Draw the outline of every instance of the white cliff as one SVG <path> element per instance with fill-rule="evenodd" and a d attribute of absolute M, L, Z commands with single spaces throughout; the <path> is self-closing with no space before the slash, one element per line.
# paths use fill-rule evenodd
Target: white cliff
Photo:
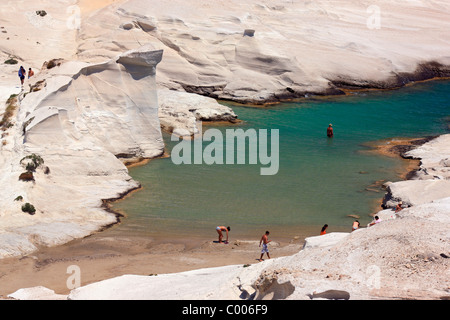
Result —
<path fill-rule="evenodd" d="M 78 55 L 84 59 L 98 59 L 114 55 L 117 50 L 134 48 L 137 43 L 152 43 L 155 47 L 164 49 L 164 58 L 158 67 L 158 83 L 160 87 L 202 94 L 215 98 L 254 103 L 273 102 L 288 98 L 302 97 L 306 94 L 343 94 L 342 88 L 389 88 L 402 86 L 412 81 L 450 75 L 448 67 L 450 63 L 448 37 L 450 4 L 446 0 L 420 1 L 393 1 L 348 0 L 336 2 L 327 0 L 301 1 L 280 0 L 274 1 L 257 0 L 243 1 L 188 1 L 176 0 L 169 3 L 162 0 L 130 0 L 116 3 L 97 12 L 83 23 L 80 30 L 80 36 L 83 40 L 78 49 Z"/>
<path fill-rule="evenodd" d="M 6 128 L 2 134 L 0 149 L 0 180 L 6 188 L 0 196 L 2 207 L 0 214 L 0 258 L 27 254 L 42 246 L 53 246 L 86 236 L 118 221 L 119 217 L 105 210 L 103 200 L 116 198 L 140 186 L 132 180 L 123 162 L 127 162 L 157 157 L 165 151 L 160 128 L 185 126 L 194 131 L 195 120 L 233 120 L 237 118 L 230 108 L 218 104 L 215 100 L 193 94 L 173 92 L 161 93 L 162 108 L 158 105 L 156 77 L 156 67 L 163 57 L 163 48 L 156 48 L 148 41 L 129 41 L 129 34 L 123 34 L 123 45 L 117 45 L 105 55 L 91 48 L 89 56 L 80 54 L 88 40 L 84 39 L 86 30 L 99 37 L 99 41 L 109 41 L 108 34 L 103 34 L 106 25 L 91 26 L 89 17 L 106 4 L 81 1 L 39 2 L 20 0 L 14 6 L 0 5 L 2 27 L 1 58 L 17 60 L 17 65 L 2 64 L 1 95 L 2 111 L 4 103 L 12 93 L 18 95 L 15 109 L 10 120 L 12 127 Z M 45 164 L 35 169 L 29 181 L 19 180 L 20 175 L 27 171 L 21 159 L 34 154 L 42 158 Z M 22 88 L 16 73 L 20 64 L 35 71 L 35 76 L 26 80 Z M 28 203 L 36 210 L 29 214 L 22 211 L 22 206 Z M 24 23 L 17 27 L 17 17 L 22 17 Z"/>
<path fill-rule="evenodd" d="M 2 257 L 21 255 L 34 251 L 40 245 L 47 246 L 61 244 L 76 238 L 84 237 L 110 224 L 117 222 L 117 216 L 104 210 L 102 199 L 117 198 L 130 190 L 138 187 L 138 183 L 132 180 L 120 158 L 151 158 L 162 154 L 164 149 L 159 122 L 155 78 L 155 68 L 161 59 L 163 52 L 146 46 L 123 54 L 112 60 L 98 64 L 89 64 L 77 62 L 67 62 L 48 70 L 43 69 L 33 81 L 40 84 L 38 91 L 23 92 L 19 96 L 20 106 L 1 151 L 3 163 L 1 175 L 2 183 L 10 187 L 1 194 L 2 207 L 0 236 L 2 244 L 0 251 Z M 26 171 L 20 159 L 33 154 L 40 156 L 45 163 L 33 172 L 33 181 L 20 181 L 19 176 Z M 21 211 L 21 207 L 26 203 L 32 204 L 37 211 L 32 215 Z M 20 195 L 23 200 L 14 200 Z"/>

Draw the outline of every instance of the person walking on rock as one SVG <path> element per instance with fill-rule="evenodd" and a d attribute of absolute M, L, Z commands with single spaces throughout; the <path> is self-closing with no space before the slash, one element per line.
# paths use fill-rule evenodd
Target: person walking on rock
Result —
<path fill-rule="evenodd" d="M 23 86 L 26 73 L 26 70 L 22 67 L 24 66 L 20 66 L 18 73 L 21 83 L 22 87 Z"/>

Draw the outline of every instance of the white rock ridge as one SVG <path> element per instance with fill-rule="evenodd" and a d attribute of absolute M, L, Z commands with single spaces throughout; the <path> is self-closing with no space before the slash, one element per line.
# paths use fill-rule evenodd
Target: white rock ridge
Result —
<path fill-rule="evenodd" d="M 273 1 L 255 0 L 243 1 L 233 0 L 225 1 L 213 0 L 208 2 L 173 0 L 169 6 L 165 0 L 130 0 L 116 3 L 97 12 L 83 21 L 79 34 L 83 41 L 78 48 L 78 56 L 85 60 L 96 60 L 114 56 L 118 50 L 134 48 L 138 43 L 151 43 L 157 48 L 164 49 L 165 57 L 158 67 L 158 85 L 165 88 L 202 94 L 215 98 L 251 103 L 273 102 L 313 94 L 343 94 L 342 88 L 390 88 L 402 86 L 409 82 L 450 75 L 450 64 L 448 35 L 450 16 L 450 4 L 447 0 L 395 1 L 345 0 L 338 3 L 329 0 L 299 1 L 281 0 Z"/>
<path fill-rule="evenodd" d="M 405 157 L 416 159 L 420 159 L 420 167 L 411 180 L 388 183 L 387 188 L 387 193 L 383 201 L 384 208 L 394 208 L 398 203 L 402 202 L 403 207 L 413 206 L 427 203 L 444 198 L 450 197 L 450 135 L 446 134 L 438 137 L 404 154 Z"/>
<path fill-rule="evenodd" d="M 161 126 L 165 131 L 182 136 L 187 135 L 191 136 L 200 132 L 196 122 L 210 122 L 225 121 L 231 123 L 237 122 L 237 116 L 232 109 L 226 106 L 219 104 L 215 99 L 185 92 L 180 92 L 169 90 L 158 90 L 159 116 Z"/>
<path fill-rule="evenodd" d="M 103 63 L 91 64 L 69 61 L 50 69 L 43 69 L 34 81 L 29 92 L 23 92 L 19 95 L 20 105 L 5 144 L 1 148 L 1 183 L 10 187 L 1 194 L 2 210 L 0 214 L 0 257 L 18 256 L 34 251 L 40 245 L 49 246 L 61 244 L 76 238 L 83 237 L 119 220 L 116 215 L 104 210 L 102 199 L 118 198 L 123 194 L 139 186 L 128 174 L 127 169 L 119 158 L 134 159 L 151 158 L 162 154 L 164 149 L 158 116 L 158 108 L 155 78 L 155 67 L 161 61 L 162 51 L 146 46 L 135 50 L 126 52 L 113 59 Z M 26 170 L 20 162 L 22 158 L 33 154 L 40 156 L 44 162 L 33 174 L 33 181 L 20 181 L 19 176 Z M 34 215 L 22 212 L 21 208 L 24 203 L 31 203 L 37 209 Z M 19 195 L 23 199 L 14 201 Z"/>

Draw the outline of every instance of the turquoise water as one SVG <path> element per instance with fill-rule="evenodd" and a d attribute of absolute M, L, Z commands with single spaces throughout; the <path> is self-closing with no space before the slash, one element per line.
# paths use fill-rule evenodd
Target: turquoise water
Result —
<path fill-rule="evenodd" d="M 143 189 L 116 203 L 113 208 L 126 213 L 126 217 L 112 232 L 148 235 L 200 235 L 216 237 L 214 229 L 218 225 L 231 226 L 234 237 L 257 236 L 268 230 L 281 236 L 290 237 L 303 232 L 317 234 L 324 223 L 329 224 L 329 231 L 348 231 L 353 221 L 348 215 L 359 215 L 361 224 L 365 225 L 373 219 L 368 215 L 377 210 L 376 203 L 383 197 L 384 191 L 367 187 L 380 180 L 399 181 L 398 168 L 404 165 L 404 160 L 382 156 L 367 152 L 366 143 L 394 137 L 418 137 L 447 133 L 450 113 L 450 81 L 433 81 L 397 90 L 361 93 L 350 96 L 340 97 L 309 99 L 259 108 L 230 105 L 243 122 L 237 125 L 216 127 L 225 134 L 225 129 L 279 129 L 279 172 L 275 175 L 265 176 L 259 175 L 262 164 L 226 165 L 175 165 L 170 158 L 152 160 L 149 164 L 129 169 L 131 176 L 142 184 Z M 331 139 L 326 137 L 326 129 L 329 123 L 333 124 L 335 136 Z M 170 142 L 170 136 L 164 135 L 169 153 L 178 142 Z"/>

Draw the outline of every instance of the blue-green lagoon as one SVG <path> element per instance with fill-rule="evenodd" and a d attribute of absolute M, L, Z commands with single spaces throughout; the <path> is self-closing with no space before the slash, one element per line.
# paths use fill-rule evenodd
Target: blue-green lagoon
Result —
<path fill-rule="evenodd" d="M 214 127 L 222 131 L 225 137 L 225 129 L 279 129 L 279 169 L 276 175 L 260 175 L 261 164 L 212 164 L 174 164 L 170 158 L 153 159 L 146 165 L 130 168 L 130 175 L 142 185 L 142 189 L 113 204 L 112 208 L 124 214 L 123 221 L 106 232 L 138 235 L 171 237 L 177 235 L 216 239 L 215 226 L 220 225 L 231 226 L 231 238 L 258 238 L 266 230 L 270 230 L 273 238 L 291 238 L 297 235 L 317 235 L 324 224 L 329 224 L 328 232 L 339 231 L 350 231 L 353 220 L 349 215 L 359 215 L 362 227 L 372 220 L 370 214 L 380 210 L 379 203 L 385 192 L 378 186 L 385 181 L 397 181 L 401 179 L 399 173 L 405 170 L 405 161 L 399 157 L 389 157 L 368 151 L 367 144 L 395 137 L 416 138 L 447 133 L 450 113 L 450 81 L 431 81 L 396 90 L 363 92 L 337 97 L 312 97 L 299 101 L 261 107 L 240 106 L 229 104 L 243 122 L 232 125 L 203 125 L 204 130 Z M 166 149 L 169 154 L 178 143 L 165 134 Z M 334 137 L 329 139 L 325 133 L 329 123 L 333 123 Z"/>

